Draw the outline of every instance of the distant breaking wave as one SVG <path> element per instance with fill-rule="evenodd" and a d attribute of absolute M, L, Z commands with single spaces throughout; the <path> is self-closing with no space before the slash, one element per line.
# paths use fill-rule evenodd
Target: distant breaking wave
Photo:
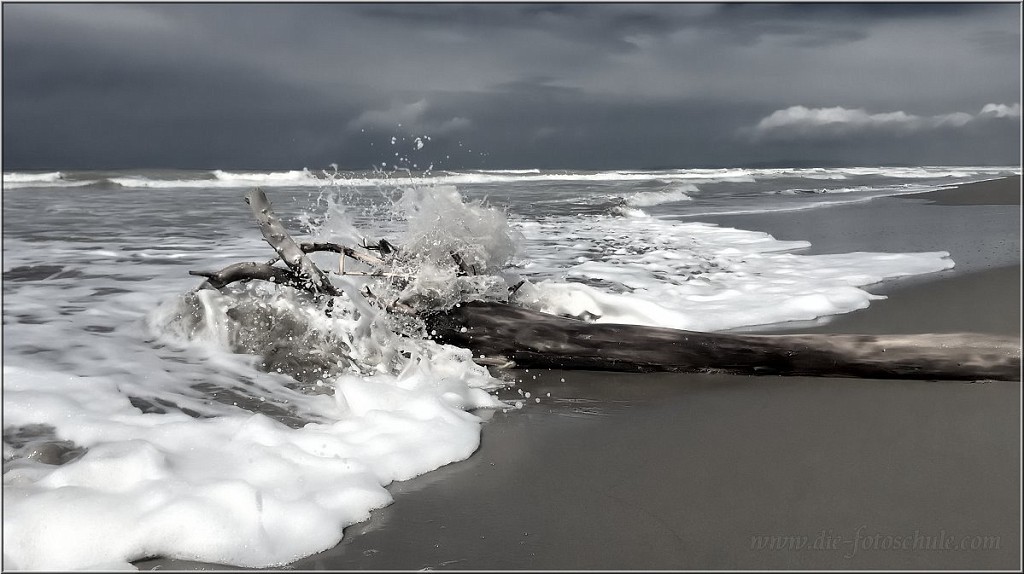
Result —
<path fill-rule="evenodd" d="M 683 201 L 690 201 L 693 199 L 686 193 L 699 191 L 697 187 L 691 184 L 684 184 L 668 190 L 658 191 L 650 191 L 638 192 L 625 200 L 625 205 L 632 207 L 646 207 Z"/>
<path fill-rule="evenodd" d="M 497 170 L 485 170 L 483 169 L 474 171 L 481 173 L 504 174 L 539 174 L 540 170 L 536 168 L 532 169 L 519 169 Z"/>
<path fill-rule="evenodd" d="M 19 173 L 15 172 L 3 174 L 3 189 L 10 189 L 40 187 L 77 187 L 96 183 L 96 180 L 65 180 L 63 172 L 31 173 Z"/>
<path fill-rule="evenodd" d="M 831 189 L 825 188 L 815 188 L 811 189 L 803 188 L 794 188 L 781 190 L 773 192 L 777 194 L 786 195 L 815 194 L 835 194 L 848 193 L 862 191 L 871 191 L 877 189 L 870 186 L 857 186 L 855 187 L 844 187 Z"/>
<path fill-rule="evenodd" d="M 951 178 L 959 180 L 992 174 L 1019 173 L 1019 167 L 954 167 L 926 166 L 922 167 L 901 167 L 709 169 L 582 171 L 529 169 L 407 172 L 364 171 L 360 172 L 330 172 L 305 169 L 276 172 L 235 172 L 220 170 L 188 172 L 182 171 L 163 176 L 126 172 L 121 175 L 103 177 L 87 171 L 70 174 L 63 172 L 33 173 L 12 172 L 3 174 L 3 188 L 75 187 L 97 184 L 115 185 L 126 188 L 244 188 L 258 186 L 273 187 L 361 187 L 407 185 L 427 185 L 490 184 L 528 182 L 614 182 L 659 181 L 684 185 L 722 182 L 741 183 L 788 178 L 835 180 L 871 176 L 900 179 Z M 685 201 L 685 192 L 640 192 L 630 200 L 634 206 L 656 205 L 670 201 Z M 793 193 L 805 193 L 809 191 L 795 189 Z M 828 193 L 842 193 L 841 188 Z"/>
<path fill-rule="evenodd" d="M 63 176 L 62 172 L 50 172 L 48 173 L 15 173 L 5 174 L 3 179 L 5 183 L 53 182 L 62 180 Z"/>
<path fill-rule="evenodd" d="M 110 177 L 109 181 L 123 187 L 150 188 L 200 188 L 204 187 L 231 188 L 260 186 L 271 187 L 313 187 L 329 185 L 331 181 L 323 176 L 318 176 L 306 169 L 283 172 L 255 173 L 238 173 L 216 170 L 207 173 L 213 178 L 202 178 L 183 180 L 154 179 L 145 177 Z"/>

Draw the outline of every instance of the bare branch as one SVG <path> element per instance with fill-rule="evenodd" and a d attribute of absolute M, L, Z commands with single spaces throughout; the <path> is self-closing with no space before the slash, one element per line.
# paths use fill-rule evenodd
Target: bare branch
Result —
<path fill-rule="evenodd" d="M 387 255 L 398 251 L 398 248 L 385 239 L 381 239 L 375 244 L 367 244 L 364 239 L 362 246 L 364 249 L 378 251 L 383 255 Z"/>
<path fill-rule="evenodd" d="M 207 277 L 206 281 L 198 289 L 210 288 L 219 290 L 232 283 L 241 281 L 243 282 L 255 279 L 273 282 L 280 285 L 284 285 L 303 290 L 310 291 L 309 283 L 296 275 L 293 271 L 264 264 L 251 262 L 245 262 L 231 265 L 219 271 L 214 272 L 208 271 L 189 271 L 189 275 Z"/>
<path fill-rule="evenodd" d="M 272 209 L 270 203 L 262 189 L 256 188 L 248 193 L 245 198 L 251 209 L 266 241 L 275 249 L 282 261 L 300 277 L 309 282 L 310 290 L 316 293 L 324 293 L 336 297 L 342 293 L 331 283 L 329 279 L 306 255 L 286 230 Z"/>
<path fill-rule="evenodd" d="M 384 265 L 383 260 L 367 253 L 358 252 L 351 248 L 339 244 L 328 242 L 303 242 L 298 244 L 302 252 L 307 254 L 315 252 L 331 252 L 338 253 L 369 265 L 373 266 Z M 280 257 L 276 257 L 267 262 L 271 265 L 282 259 Z"/>

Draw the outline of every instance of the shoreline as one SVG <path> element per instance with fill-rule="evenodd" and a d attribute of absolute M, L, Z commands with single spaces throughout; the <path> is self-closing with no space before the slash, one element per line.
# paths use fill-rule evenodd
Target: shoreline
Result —
<path fill-rule="evenodd" d="M 1018 264 L 929 279 L 926 275 L 915 282 L 899 281 L 867 287 L 870 292 L 885 295 L 885 299 L 875 300 L 866 308 L 813 321 L 777 325 L 748 329 L 751 333 L 840 333 L 855 334 L 951 333 L 974 331 L 992 334 L 1021 336 L 1021 313 L 1019 304 L 1015 309 L 992 305 L 991 301 L 1010 301 L 1020 297 L 1022 266 Z M 958 299 L 958 304 L 936 308 L 935 301 L 948 301 Z"/>
<path fill-rule="evenodd" d="M 334 548 L 289 564 L 287 569 L 519 569 L 1017 569 L 1020 565 L 1020 382 L 989 383 L 660 373 L 646 374 L 543 370 L 514 372 L 519 388 L 533 396 L 521 410 L 483 412 L 481 447 L 468 459 L 388 487 L 396 502 L 345 530 L 344 540 Z M 741 217 L 749 223 L 803 236 L 821 249 L 863 250 L 869 245 L 949 251 L 957 265 L 948 272 L 867 287 L 889 297 L 820 325 L 792 329 L 805 332 L 946 332 L 963 330 L 1019 335 L 1020 303 L 1019 208 L 993 205 L 948 198 L 954 189 L 876 200 L 862 206 L 837 207 L 833 218 L 794 229 L 788 216 Z M 863 537 L 938 536 L 940 532 L 957 537 L 996 537 L 1000 548 L 971 551 L 889 550 L 856 546 Z M 829 550 L 765 549 L 757 537 L 806 537 L 808 545 L 825 534 L 838 542 Z M 140 568 L 227 569 L 221 566 L 162 559 L 138 562 Z M 899 243 L 899 233 L 879 237 L 878 228 L 897 221 L 901 233 L 919 234 Z M 1004 197 L 1014 185 L 1009 177 L 998 184 Z M 840 238 L 827 242 L 829 231 L 839 228 Z M 994 255 L 984 252 L 987 245 L 1003 249 Z M 1013 237 L 1004 236 L 1014 220 Z"/>
<path fill-rule="evenodd" d="M 802 240 L 810 242 L 811 247 L 795 252 L 804 255 L 843 253 L 855 251 L 882 252 L 948 252 L 955 265 L 952 269 L 934 273 L 896 278 L 865 287 L 870 293 L 883 294 L 902 287 L 930 282 L 968 273 L 1001 267 L 1019 266 L 1021 262 L 1021 246 L 1020 175 L 1007 178 L 966 184 L 949 189 L 876 198 L 867 202 L 836 206 L 814 213 L 787 212 L 707 217 L 705 221 L 722 226 L 765 232 L 780 240 Z"/>

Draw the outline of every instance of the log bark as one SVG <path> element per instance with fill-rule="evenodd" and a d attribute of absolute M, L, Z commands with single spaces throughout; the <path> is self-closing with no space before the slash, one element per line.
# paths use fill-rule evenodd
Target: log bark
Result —
<path fill-rule="evenodd" d="M 428 329 L 436 331 L 437 341 L 471 349 L 476 357 L 512 361 L 519 367 L 629 371 L 719 372 L 752 375 L 790 375 L 875 378 L 969 380 L 1020 380 L 1020 345 L 1017 339 L 979 334 L 861 335 L 818 334 L 762 335 L 699 332 L 630 325 L 589 323 L 498 303 L 473 302 L 427 317 Z"/>

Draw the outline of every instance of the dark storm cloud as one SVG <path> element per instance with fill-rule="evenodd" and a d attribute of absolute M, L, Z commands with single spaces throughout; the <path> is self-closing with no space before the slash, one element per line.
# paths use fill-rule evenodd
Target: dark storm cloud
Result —
<path fill-rule="evenodd" d="M 99 167 L 289 168 L 337 163 L 354 169 L 396 161 L 390 138 L 432 135 L 427 147 L 404 154 L 424 167 L 664 167 L 789 162 L 872 163 L 1017 163 L 1019 116 L 980 116 L 983 106 L 1020 104 L 1020 6 L 1009 4 L 567 4 L 203 4 L 3 5 L 4 169 Z M 840 124 L 828 126 L 828 109 L 839 109 Z"/>

